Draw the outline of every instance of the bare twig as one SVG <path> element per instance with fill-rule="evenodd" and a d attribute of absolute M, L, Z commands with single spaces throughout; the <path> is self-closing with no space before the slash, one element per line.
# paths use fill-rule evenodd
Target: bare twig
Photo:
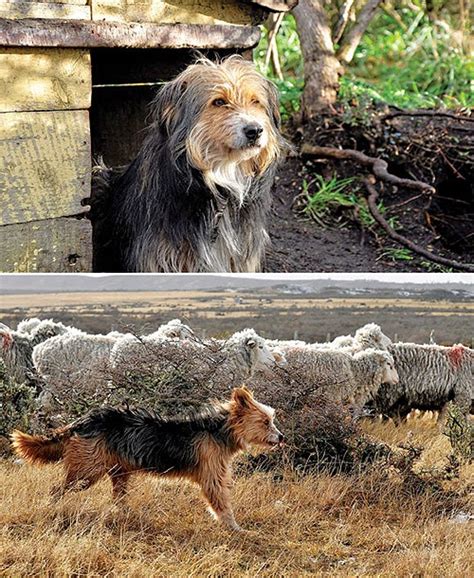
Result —
<path fill-rule="evenodd" d="M 389 237 L 413 251 L 433 262 L 456 269 L 465 271 L 474 272 L 474 264 L 464 264 L 453 260 L 438 256 L 421 247 L 400 234 L 396 233 L 380 213 L 377 206 L 378 192 L 368 177 L 364 182 L 368 192 L 367 202 L 370 212 L 377 223 L 385 230 Z"/>
<path fill-rule="evenodd" d="M 364 33 L 365 32 L 377 9 L 382 0 L 367 0 L 357 17 L 356 23 L 350 30 L 347 35 L 343 36 L 341 47 L 338 56 L 343 62 L 348 63 L 351 61 Z"/>
<path fill-rule="evenodd" d="M 432 110 L 415 110 L 411 111 L 407 110 L 401 110 L 399 111 L 395 111 L 383 116 L 381 120 L 388 120 L 400 116 L 406 116 L 415 117 L 419 116 L 430 117 L 444 117 L 460 121 L 470 122 L 474 122 L 474 116 L 463 116 L 448 112 Z"/>
<path fill-rule="evenodd" d="M 373 173 L 380 179 L 395 185 L 407 188 L 419 190 L 432 194 L 436 192 L 434 188 L 430 185 L 416 180 L 400 178 L 388 172 L 388 163 L 380 158 L 368 156 L 361 152 L 351 149 L 339 149 L 331 147 L 323 147 L 304 144 L 301 151 L 302 155 L 330 158 L 344 159 L 353 160 L 365 166 L 370 167 Z"/>
<path fill-rule="evenodd" d="M 334 43 L 338 43 L 340 40 L 346 28 L 347 24 L 349 20 L 351 9 L 355 1 L 356 0 L 346 0 L 341 7 L 338 17 L 338 19 L 334 27 L 333 38 Z"/>
<path fill-rule="evenodd" d="M 276 74 L 281 81 L 283 79 L 276 40 L 279 30 L 284 17 L 284 13 L 280 13 L 278 14 L 271 14 L 268 19 L 266 25 L 268 32 L 268 44 L 265 57 L 265 67 L 268 67 L 271 59 L 275 74 Z"/>

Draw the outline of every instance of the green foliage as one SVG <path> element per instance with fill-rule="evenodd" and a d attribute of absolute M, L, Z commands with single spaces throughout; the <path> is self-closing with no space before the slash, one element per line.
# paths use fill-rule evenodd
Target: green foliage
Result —
<path fill-rule="evenodd" d="M 380 255 L 380 259 L 385 257 L 390 259 L 395 262 L 396 261 L 412 261 L 414 257 L 410 249 L 404 248 L 388 248 Z"/>
<path fill-rule="evenodd" d="M 428 107 L 474 107 L 474 60 L 463 52 L 462 48 L 453 38 L 453 29 L 448 21 L 437 19 L 431 22 L 422 9 L 412 3 L 407 8 L 402 1 L 396 5 L 398 18 L 379 10 L 362 39 L 351 64 L 346 67 L 346 72 L 341 78 L 339 98 L 342 102 L 354 102 L 365 105 L 373 101 L 381 101 L 404 108 Z M 255 52 L 255 60 L 259 69 L 277 84 L 281 95 L 281 111 L 283 119 L 287 119 L 300 108 L 300 99 L 304 85 L 303 62 L 294 17 L 286 14 L 277 38 L 277 42 L 284 81 L 279 80 L 271 69 L 266 69 L 264 62 L 268 39 L 264 27 L 261 41 Z"/>
<path fill-rule="evenodd" d="M 358 188 L 355 184 L 355 177 L 339 179 L 335 175 L 330 179 L 325 179 L 320 175 L 316 175 L 310 182 L 303 180 L 303 190 L 302 201 L 304 206 L 302 212 L 317 222 L 320 226 L 324 227 L 331 223 L 333 223 L 335 219 L 340 221 L 340 216 L 341 208 L 350 210 L 352 214 L 356 214 L 358 219 L 364 227 L 370 227 L 374 222 L 366 204 L 365 199 L 358 194 Z M 316 190 L 310 191 L 314 186 Z"/>
<path fill-rule="evenodd" d="M 368 95 L 373 99 L 406 108 L 447 106 L 454 107 L 474 105 L 474 95 L 472 84 L 474 76 L 474 60 L 463 54 L 462 48 L 453 40 L 452 30 L 447 23 L 438 21 L 432 22 L 422 11 L 411 8 L 402 8 L 396 11 L 401 18 L 403 25 L 385 12 L 380 11 L 371 23 L 358 48 L 346 75 L 341 78 L 340 96 L 342 100 Z"/>
<path fill-rule="evenodd" d="M 278 88 L 280 96 L 280 110 L 283 120 L 287 120 L 296 112 L 300 110 L 300 100 L 304 85 L 303 62 L 301 55 L 300 43 L 296 28 L 296 24 L 293 16 L 287 14 L 283 21 L 277 37 L 277 45 L 284 79 L 280 80 L 271 69 L 265 68 L 265 56 L 268 44 L 268 37 L 266 28 L 262 27 L 262 39 L 255 51 L 254 55 L 257 66 L 261 72 L 271 78 Z"/>
<path fill-rule="evenodd" d="M 8 437 L 11 432 L 14 428 L 27 429 L 29 422 L 29 418 L 34 408 L 34 401 L 35 393 L 34 389 L 24 384 L 20 384 L 14 381 L 7 373 L 4 363 L 0 359 L 0 436 Z"/>

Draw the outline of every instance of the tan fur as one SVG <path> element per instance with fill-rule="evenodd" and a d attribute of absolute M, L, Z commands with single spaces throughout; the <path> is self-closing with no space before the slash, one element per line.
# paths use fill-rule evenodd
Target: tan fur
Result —
<path fill-rule="evenodd" d="M 192 472 L 168 471 L 157 475 L 173 478 L 186 478 L 200 486 L 203 495 L 216 518 L 233 530 L 240 529 L 234 518 L 230 498 L 232 479 L 231 463 L 235 456 L 252 444 L 267 447 L 278 444 L 281 435 L 273 424 L 272 418 L 262 405 L 255 401 L 250 391 L 246 387 L 233 389 L 230 402 L 221 405 L 230 411 L 227 423 L 227 433 L 230 442 L 226 447 L 217 442 L 211 433 L 202 434 L 196 441 L 197 465 Z M 129 479 L 132 473 L 146 473 L 108 450 L 104 440 L 100 437 L 86 439 L 76 435 L 71 436 L 68 427 L 54 431 L 51 437 L 41 436 L 33 436 L 17 431 L 12 432 L 12 444 L 16 453 L 30 463 L 47 463 L 63 459 L 66 476 L 62 485 L 53 490 L 53 494 L 59 497 L 68 491 L 86 490 L 107 474 L 112 481 L 114 501 L 120 500 L 125 496 Z"/>

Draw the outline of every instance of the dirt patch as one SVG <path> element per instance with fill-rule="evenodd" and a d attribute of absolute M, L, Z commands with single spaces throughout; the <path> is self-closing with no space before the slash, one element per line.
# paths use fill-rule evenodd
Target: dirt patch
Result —
<path fill-rule="evenodd" d="M 474 190 L 474 164 L 467 152 L 474 145 L 468 129 L 474 127 L 472 122 L 444 117 L 425 116 L 415 117 L 398 116 L 387 118 L 388 110 L 359 112 L 356 119 L 340 108 L 335 114 L 324 116 L 317 123 L 298 131 L 293 127 L 287 127 L 287 133 L 301 137 L 306 142 L 323 146 L 339 146 L 343 148 L 354 148 L 373 156 L 379 156 L 389 162 L 389 170 L 400 177 L 419 179 L 436 187 L 436 194 L 431 196 L 380 184 L 378 190 L 386 211 L 385 217 L 395 219 L 397 231 L 420 246 L 446 258 L 466 263 L 474 261 Z M 440 271 L 446 270 L 416 254 L 393 255 L 401 246 L 389 239 L 376 225 L 366 229 L 355 218 L 350 219 L 339 228 L 324 227 L 297 214 L 294 209 L 294 199 L 303 191 L 303 181 L 320 174 L 327 178 L 364 177 L 367 173 L 366 169 L 352 162 L 292 157 L 286 161 L 279 171 L 275 185 L 270 231 L 272 246 L 267 255 L 265 271 L 312 271 L 316 272 L 351 271 L 387 272 Z M 361 182 L 359 195 L 364 195 L 364 188 Z"/>

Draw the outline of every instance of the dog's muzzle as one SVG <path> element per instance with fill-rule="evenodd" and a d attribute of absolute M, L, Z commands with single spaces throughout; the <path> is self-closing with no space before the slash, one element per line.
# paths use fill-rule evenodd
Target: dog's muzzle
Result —
<path fill-rule="evenodd" d="M 243 131 L 249 145 L 255 145 L 263 132 L 263 127 L 256 123 L 252 124 L 249 124 L 243 127 Z"/>

